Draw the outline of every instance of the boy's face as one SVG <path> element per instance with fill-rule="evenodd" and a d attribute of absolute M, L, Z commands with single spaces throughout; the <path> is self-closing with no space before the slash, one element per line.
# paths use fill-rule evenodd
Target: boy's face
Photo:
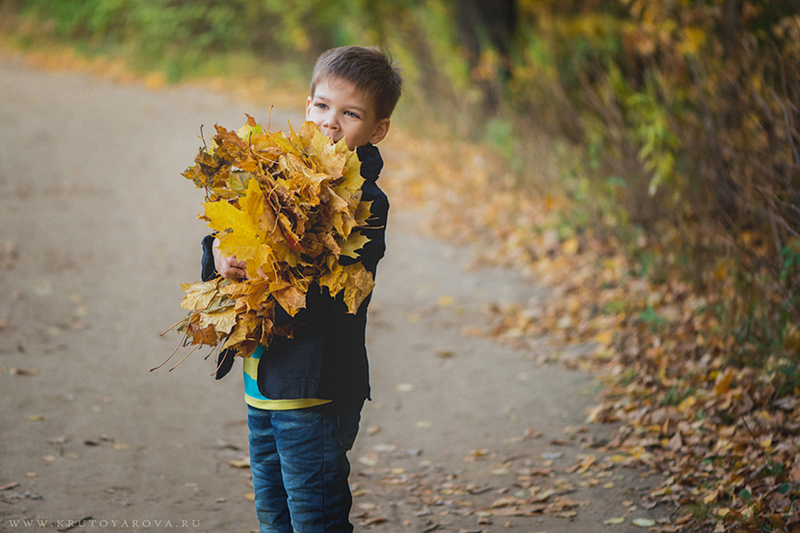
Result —
<path fill-rule="evenodd" d="M 317 84 L 314 95 L 307 98 L 306 108 L 306 120 L 314 122 L 320 128 L 322 132 L 336 142 L 344 138 L 349 149 L 353 150 L 369 143 L 376 144 L 385 137 L 388 131 L 390 122 L 388 118 L 377 119 L 373 104 L 364 95 L 356 90 L 353 84 L 344 80 L 334 78 Z"/>

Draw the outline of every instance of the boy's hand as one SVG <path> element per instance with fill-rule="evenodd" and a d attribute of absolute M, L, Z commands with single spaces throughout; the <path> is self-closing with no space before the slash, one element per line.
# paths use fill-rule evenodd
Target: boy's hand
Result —
<path fill-rule="evenodd" d="M 219 250 L 219 239 L 215 237 L 212 247 L 215 267 L 218 274 L 224 278 L 238 280 L 246 278 L 246 262 L 237 260 L 235 257 L 224 257 Z"/>

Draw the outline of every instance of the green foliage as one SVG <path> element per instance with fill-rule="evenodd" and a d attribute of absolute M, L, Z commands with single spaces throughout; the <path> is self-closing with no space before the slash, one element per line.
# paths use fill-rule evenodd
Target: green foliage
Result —
<path fill-rule="evenodd" d="M 800 276 L 800 239 L 795 239 L 795 241 L 790 245 L 785 246 L 781 249 L 780 254 L 782 261 L 781 269 L 779 278 L 781 282 L 786 283 L 797 280 Z"/>
<path fill-rule="evenodd" d="M 279 52 L 286 61 L 302 59 L 309 61 L 325 48 L 352 41 L 357 28 L 347 22 L 353 8 L 319 0 L 284 2 L 277 0 L 197 0 L 189 1 L 167 0 L 29 0 L 20 7 L 19 17 L 43 21 L 42 31 L 49 30 L 53 37 L 91 44 L 107 51 L 122 47 L 134 62 L 143 68 L 165 69 L 170 79 L 175 81 L 202 68 L 205 61 L 215 56 L 248 52 L 260 57 L 272 57 Z"/>
<path fill-rule="evenodd" d="M 680 198 L 680 185 L 675 170 L 675 161 L 676 153 L 679 149 L 678 139 L 670 129 L 668 109 L 664 107 L 655 93 L 654 82 L 647 84 L 645 91 L 632 93 L 627 96 L 627 107 L 630 111 L 631 135 L 632 140 L 640 147 L 637 155 L 645 171 L 652 175 L 648 185 L 648 192 L 651 197 L 655 195 L 659 187 L 669 185 L 676 203 Z M 672 184 L 668 182 L 674 180 Z"/>
<path fill-rule="evenodd" d="M 666 392 L 663 400 L 663 404 L 669 406 L 678 406 L 688 397 L 694 394 L 694 388 L 690 387 L 686 388 L 680 384 L 674 384 L 671 389 Z"/>
<path fill-rule="evenodd" d="M 638 316 L 638 320 L 649 327 L 652 332 L 656 333 L 664 329 L 668 322 L 665 318 L 659 315 L 649 303 L 645 309 Z"/>
<path fill-rule="evenodd" d="M 522 171 L 522 164 L 521 160 L 517 154 L 516 137 L 513 130 L 514 124 L 508 120 L 497 117 L 493 117 L 488 123 L 486 127 L 486 140 L 492 146 L 509 162 L 513 170 L 518 173 Z"/>

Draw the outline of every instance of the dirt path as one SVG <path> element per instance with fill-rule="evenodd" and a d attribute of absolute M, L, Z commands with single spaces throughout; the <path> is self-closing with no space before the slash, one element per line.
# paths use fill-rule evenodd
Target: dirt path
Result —
<path fill-rule="evenodd" d="M 256 528 L 248 469 L 230 466 L 247 455 L 243 386 L 237 373 L 217 383 L 210 376 L 214 363 L 195 353 L 174 371 L 147 372 L 171 352 L 179 337 L 158 334 L 181 317 L 179 283 L 197 280 L 203 223 L 194 220 L 202 195 L 178 176 L 197 152 L 199 125 L 240 126 L 246 112 L 266 121 L 267 110 L 247 108 L 222 96 L 187 88 L 151 91 L 76 74 L 34 71 L 9 56 L 0 59 L 0 392 L 0 529 L 23 531 L 44 526 L 62 530 L 191 531 L 216 532 L 251 531 Z M 410 531 L 545 531 L 550 532 L 643 531 L 631 524 L 633 518 L 664 516 L 669 509 L 643 510 L 640 496 L 657 478 L 629 468 L 589 468 L 589 455 L 600 461 L 603 454 L 587 444 L 609 438 L 613 428 L 592 428 L 590 433 L 564 433 L 583 424 L 593 382 L 589 375 L 534 363 L 545 351 L 521 352 L 461 333 L 463 328 L 481 324 L 481 305 L 547 296 L 505 271 L 467 272 L 468 251 L 415 233 L 414 214 L 395 202 L 390 218 L 388 254 L 381 266 L 368 331 L 374 401 L 365 406 L 361 433 L 352 454 L 357 528 L 390 533 Z M 391 180 L 393 145 L 387 144 L 386 182 Z M 624 525 L 604 525 L 603 520 L 626 516 Z M 286 117 L 273 112 L 272 124 L 285 124 Z M 566 471 L 581 461 L 587 468 Z"/>

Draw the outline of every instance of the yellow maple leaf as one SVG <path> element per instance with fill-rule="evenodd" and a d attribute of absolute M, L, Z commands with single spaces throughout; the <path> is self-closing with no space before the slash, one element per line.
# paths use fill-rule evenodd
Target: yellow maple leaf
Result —
<path fill-rule="evenodd" d="M 343 267 L 347 274 L 349 283 L 345 286 L 344 300 L 350 313 L 355 313 L 366 298 L 372 291 L 374 287 L 374 281 L 372 276 L 360 262 Z"/>
<path fill-rule="evenodd" d="M 210 282 L 199 282 L 191 284 L 180 284 L 184 291 L 185 295 L 181 303 L 181 307 L 188 310 L 198 310 L 207 308 L 218 293 L 217 284 L 214 280 Z"/>
<path fill-rule="evenodd" d="M 307 139 L 306 146 L 308 151 L 315 154 L 312 159 L 319 166 L 319 170 L 335 179 L 342 176 L 347 159 L 347 155 L 338 149 L 317 127 L 313 122 L 308 121 L 303 124 L 303 137 Z"/>
<path fill-rule="evenodd" d="M 354 194 L 361 189 L 364 179 L 360 173 L 360 162 L 355 152 L 349 154 L 345 168 L 341 179 L 335 183 L 334 190 L 347 201 Z"/>
<path fill-rule="evenodd" d="M 358 258 L 358 254 L 357 251 L 364 247 L 364 246 L 369 240 L 368 238 L 359 232 L 353 232 L 346 240 L 342 240 L 339 244 L 340 250 L 340 255 L 342 255 L 353 258 Z"/>
<path fill-rule="evenodd" d="M 343 268 L 337 262 L 333 262 L 333 264 L 329 266 L 329 271 L 320 276 L 319 280 L 319 284 L 324 287 L 328 288 L 330 294 L 334 296 L 340 292 L 344 287 L 347 280 L 347 274 Z"/>
<path fill-rule="evenodd" d="M 289 315 L 294 316 L 301 308 L 305 307 L 306 299 L 305 293 L 295 286 L 292 285 L 276 291 L 271 294 L 281 306 Z"/>
<path fill-rule="evenodd" d="M 257 180 L 253 179 L 248 182 L 248 187 L 246 196 L 239 199 L 239 209 L 224 201 L 204 203 L 205 215 L 209 221 L 209 226 L 219 232 L 220 251 L 228 256 L 232 256 L 247 263 L 247 272 L 253 277 L 257 275 L 258 268 L 269 261 L 271 249 L 263 243 L 264 235 L 259 223 L 259 219 L 265 210 L 262 192 Z"/>
<path fill-rule="evenodd" d="M 204 344 L 209 345 L 216 345 L 219 341 L 220 338 L 213 324 L 210 324 L 203 328 L 196 323 L 190 323 L 187 327 L 187 335 L 191 337 L 192 340 L 191 345 L 200 345 Z"/>
<path fill-rule="evenodd" d="M 270 292 L 273 288 L 273 282 L 268 278 L 264 278 L 249 283 L 247 287 L 248 289 L 243 298 L 247 306 L 248 310 L 256 310 L 263 309 L 266 302 L 267 302 Z"/>
<path fill-rule="evenodd" d="M 232 347 L 236 347 L 239 351 L 239 355 L 244 356 L 248 356 L 253 352 L 247 353 L 242 353 L 241 346 L 254 331 L 259 324 L 255 313 L 251 312 L 238 314 L 235 326 L 223 345 L 222 350 Z"/>
<path fill-rule="evenodd" d="M 336 239 L 331 232 L 321 232 L 317 237 L 318 241 L 325 248 L 330 251 L 335 255 L 341 255 L 341 247 L 339 243 Z"/>
<path fill-rule="evenodd" d="M 366 224 L 366 222 L 372 215 L 371 211 L 372 201 L 359 201 L 354 215 L 356 222 L 358 226 L 362 226 Z"/>
<path fill-rule="evenodd" d="M 221 311 L 211 312 L 205 312 L 200 314 L 200 327 L 204 328 L 209 325 L 213 325 L 216 332 L 226 335 L 230 333 L 236 323 L 236 313 L 234 307 L 232 306 Z"/>

